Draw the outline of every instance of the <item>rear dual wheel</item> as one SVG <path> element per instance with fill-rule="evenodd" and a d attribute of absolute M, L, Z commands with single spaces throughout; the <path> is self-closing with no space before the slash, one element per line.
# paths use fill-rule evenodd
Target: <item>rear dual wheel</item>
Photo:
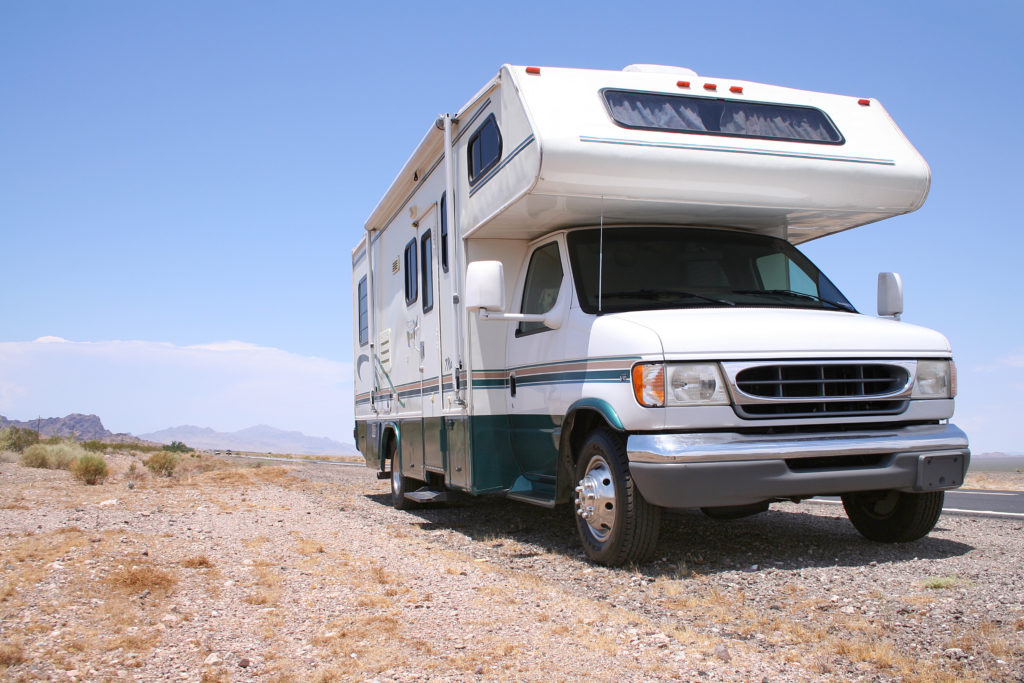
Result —
<path fill-rule="evenodd" d="M 402 472 L 400 459 L 397 454 L 397 442 L 392 438 L 389 442 L 387 456 L 390 462 L 391 472 L 390 480 L 391 488 L 391 501 L 394 509 L 405 510 L 415 508 L 417 503 L 405 497 L 406 493 L 414 490 L 420 487 L 422 482 L 405 476 Z"/>
<path fill-rule="evenodd" d="M 655 549 L 660 525 L 661 509 L 647 502 L 636 487 L 629 470 L 622 436 L 601 428 L 590 434 L 580 451 L 576 466 L 575 520 L 585 552 L 593 561 L 609 566 L 620 566 L 627 563 L 637 563 L 649 560 Z"/>

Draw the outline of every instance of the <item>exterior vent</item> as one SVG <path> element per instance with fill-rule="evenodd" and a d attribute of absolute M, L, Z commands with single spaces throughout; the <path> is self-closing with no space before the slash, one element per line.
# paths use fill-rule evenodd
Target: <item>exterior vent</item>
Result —
<path fill-rule="evenodd" d="M 915 370 L 913 361 L 864 362 L 836 361 L 776 363 L 724 363 L 732 387 L 736 413 L 742 417 L 752 419 L 792 417 L 826 417 L 897 414 L 905 410 L 912 387 Z"/>

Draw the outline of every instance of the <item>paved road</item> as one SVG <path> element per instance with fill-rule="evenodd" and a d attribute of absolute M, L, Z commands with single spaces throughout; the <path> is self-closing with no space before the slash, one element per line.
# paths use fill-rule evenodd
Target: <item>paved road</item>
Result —
<path fill-rule="evenodd" d="M 1024 491 L 1001 491 L 970 489 L 957 489 L 946 492 L 944 507 L 944 512 L 949 513 L 1024 519 Z M 842 504 L 838 497 L 821 497 L 813 500 L 827 503 Z"/>

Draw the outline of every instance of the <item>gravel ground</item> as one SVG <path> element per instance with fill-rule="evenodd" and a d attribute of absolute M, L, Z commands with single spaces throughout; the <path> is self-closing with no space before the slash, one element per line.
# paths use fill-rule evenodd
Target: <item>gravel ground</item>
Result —
<path fill-rule="evenodd" d="M 128 480 L 129 456 L 112 455 L 113 476 L 102 486 L 85 487 L 65 473 L 0 463 L 0 678 L 6 680 L 329 681 L 333 680 L 846 681 L 1024 681 L 1024 523 L 1000 519 L 944 516 L 930 536 L 913 544 L 879 545 L 860 538 L 836 505 L 783 503 L 756 517 L 723 523 L 689 512 L 666 514 L 656 562 L 626 569 L 609 569 L 588 564 L 578 545 L 569 508 L 549 510 L 499 500 L 466 498 L 448 506 L 401 512 L 389 507 L 388 484 L 361 467 L 240 463 L 201 473 L 197 467 L 174 478 Z"/>

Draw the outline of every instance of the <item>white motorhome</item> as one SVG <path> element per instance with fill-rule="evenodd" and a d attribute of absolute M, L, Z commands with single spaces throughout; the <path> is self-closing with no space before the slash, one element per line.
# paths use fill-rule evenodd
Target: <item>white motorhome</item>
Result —
<path fill-rule="evenodd" d="M 710 516 L 731 517 L 764 511 L 771 502 L 840 494 L 853 525 L 869 539 L 890 542 L 915 540 L 930 532 L 940 515 L 944 490 L 961 485 L 970 459 L 967 437 L 951 422 L 957 382 L 949 343 L 936 332 L 899 321 L 903 298 L 897 274 L 879 275 L 878 316 L 861 314 L 794 245 L 918 209 L 929 191 L 930 169 L 877 101 L 699 75 L 687 69 L 637 64 L 620 72 L 507 65 L 456 114 L 438 117 L 367 221 L 364 235 L 352 253 L 355 324 L 355 438 L 369 466 L 390 480 L 396 508 L 445 499 L 448 491 L 496 495 L 544 506 L 571 503 L 585 551 L 597 562 L 614 565 L 647 559 L 655 547 L 662 508 L 701 508 Z"/>

